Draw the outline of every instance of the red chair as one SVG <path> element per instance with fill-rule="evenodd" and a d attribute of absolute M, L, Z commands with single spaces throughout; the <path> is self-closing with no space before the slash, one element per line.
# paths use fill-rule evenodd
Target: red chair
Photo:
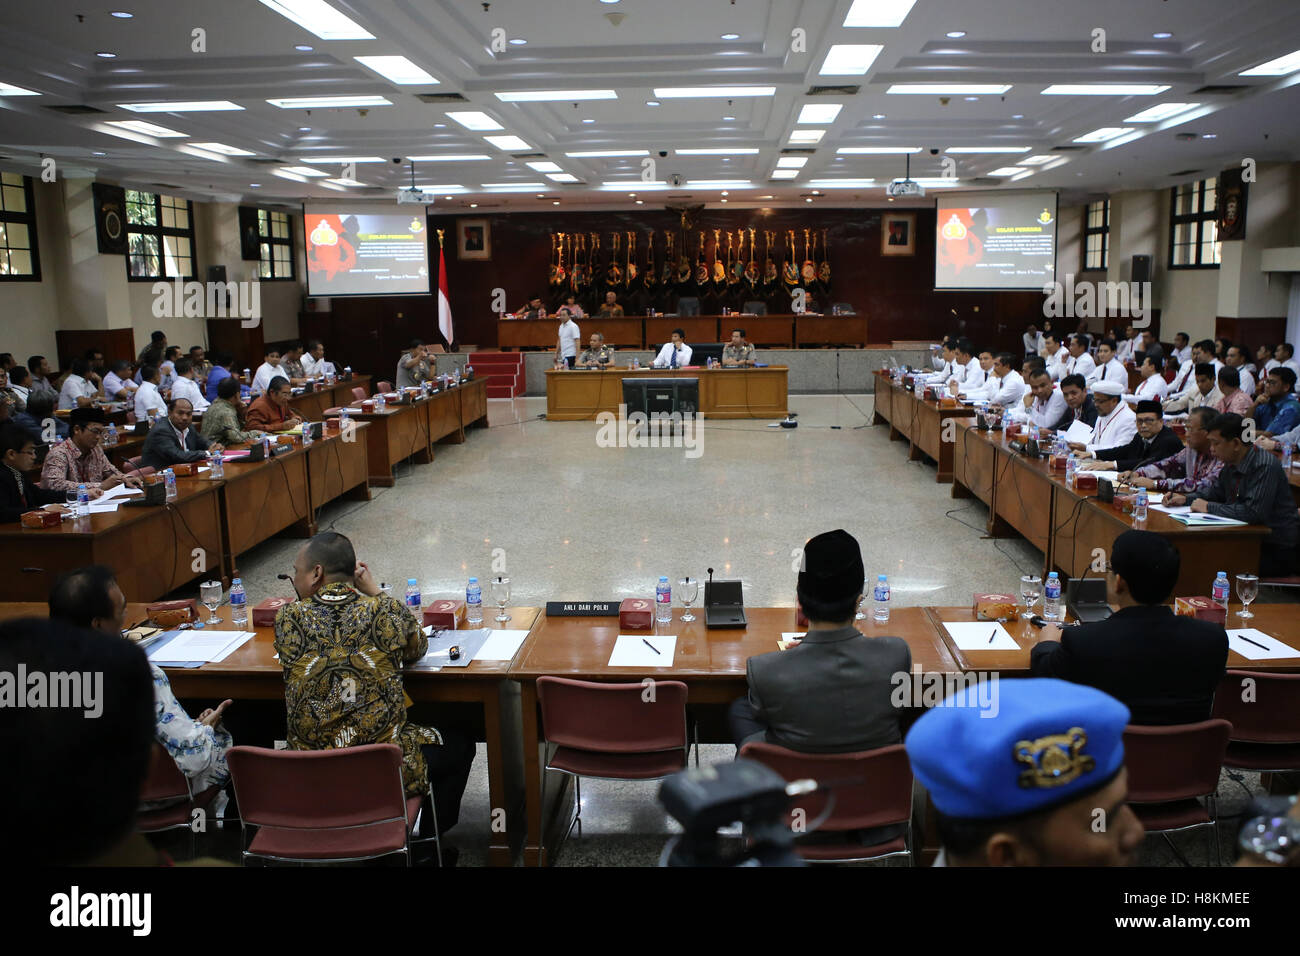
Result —
<path fill-rule="evenodd" d="M 361 401 L 365 400 L 369 397 L 364 387 L 360 386 L 357 386 L 352 389 L 352 393 L 356 401 Z"/>
<path fill-rule="evenodd" d="M 137 832 L 152 833 L 184 828 L 190 830 L 191 856 L 195 856 L 196 831 L 193 824 L 196 809 L 205 814 L 222 788 L 213 784 L 195 795 L 189 780 L 180 770 L 171 756 L 161 744 L 155 741 L 152 747 L 148 774 L 141 789 L 140 800 L 142 804 L 169 801 L 176 801 L 160 808 L 140 811 L 136 821 Z"/>
<path fill-rule="evenodd" d="M 441 866 L 441 847 L 431 800 L 406 796 L 402 780 L 402 751 L 396 744 L 374 744 L 318 751 L 276 750 L 245 746 L 232 747 L 226 754 L 241 818 L 241 863 L 249 858 L 306 863 L 360 862 L 400 853 L 409 867 L 411 836 L 426 805 L 433 816 L 433 830 L 435 843 Z"/>
<path fill-rule="evenodd" d="M 388 393 L 393 391 L 393 387 L 391 383 L 386 381 L 380 381 L 377 385 L 378 391 L 382 393 Z"/>
<path fill-rule="evenodd" d="M 1149 833 L 1159 833 L 1182 862 L 1188 864 L 1169 838 L 1168 833 L 1208 827 L 1214 859 L 1221 865 L 1217 823 L 1216 792 L 1232 725 L 1226 720 L 1212 719 L 1196 723 L 1165 726 L 1129 725 L 1124 732 L 1125 764 L 1128 770 L 1128 802 Z"/>
<path fill-rule="evenodd" d="M 646 700 L 647 686 L 640 683 L 601 683 L 542 676 L 536 683 L 545 743 L 556 746 L 544 769 L 572 776 L 575 783 L 575 815 L 565 832 L 566 837 L 576 824 L 581 835 L 581 798 L 580 783 L 582 776 L 628 780 L 645 780 L 663 778 L 686 768 L 690 744 L 685 709 L 688 687 L 680 681 L 656 681 L 653 685 L 653 700 Z"/>
<path fill-rule="evenodd" d="M 1230 768 L 1262 773 L 1300 772 L 1300 674 L 1228 670 L 1215 695 L 1213 716 L 1232 722 L 1232 729 L 1223 764 Z"/>
<path fill-rule="evenodd" d="M 807 779 L 823 782 L 828 787 L 796 800 L 789 812 L 792 829 L 796 820 L 808 826 L 809 833 L 843 833 L 898 824 L 906 825 L 904 834 L 870 847 L 848 838 L 841 842 L 795 843 L 799 855 L 808 862 L 860 862 L 905 854 L 912 866 L 911 833 L 913 778 L 904 744 L 897 744 L 869 751 L 841 754 L 805 754 L 763 742 L 751 742 L 743 746 L 737 756 L 758 760 L 790 782 Z M 815 831 L 808 821 L 816 822 Z"/>

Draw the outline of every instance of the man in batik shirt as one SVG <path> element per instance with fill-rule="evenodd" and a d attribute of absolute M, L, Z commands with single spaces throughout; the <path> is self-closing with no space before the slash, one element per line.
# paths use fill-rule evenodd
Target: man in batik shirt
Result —
<path fill-rule="evenodd" d="M 1186 424 L 1185 447 L 1174 455 L 1119 475 L 1120 480 L 1136 487 L 1181 493 L 1203 493 L 1213 484 L 1224 464 L 1210 453 L 1207 426 L 1217 415 L 1210 406 L 1200 406 L 1189 414 Z"/>

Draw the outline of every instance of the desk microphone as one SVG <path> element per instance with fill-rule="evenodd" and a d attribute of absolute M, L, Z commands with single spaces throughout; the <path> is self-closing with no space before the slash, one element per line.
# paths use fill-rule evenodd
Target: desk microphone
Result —
<path fill-rule="evenodd" d="M 710 567 L 706 570 L 709 576 L 709 584 L 711 584 L 713 576 L 714 569 Z"/>
<path fill-rule="evenodd" d="M 281 574 L 277 574 L 277 579 L 282 580 L 292 580 L 292 576 L 284 573 L 279 573 Z"/>

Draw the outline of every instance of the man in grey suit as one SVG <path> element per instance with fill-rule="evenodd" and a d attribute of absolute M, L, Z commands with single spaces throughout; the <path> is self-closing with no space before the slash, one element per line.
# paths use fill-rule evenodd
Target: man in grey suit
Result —
<path fill-rule="evenodd" d="M 149 430 L 142 448 L 141 464 L 160 471 L 174 464 L 203 461 L 210 452 L 223 450 L 221 443 L 210 443 L 192 424 L 193 410 L 189 399 L 179 398 L 169 402 L 167 420 L 156 424 Z"/>
<path fill-rule="evenodd" d="M 865 574 L 858 541 L 842 529 L 812 537 L 804 548 L 804 569 L 798 575 L 797 595 L 800 608 L 810 623 L 806 636 L 797 647 L 751 657 L 747 664 L 748 696 L 733 703 L 728 717 L 738 747 L 749 741 L 764 741 L 804 753 L 844 753 L 869 750 L 902 742 L 900 710 L 891 703 L 895 674 L 908 674 L 912 663 L 908 646 L 899 636 L 866 637 L 854 627 L 854 614 L 863 593 Z"/>

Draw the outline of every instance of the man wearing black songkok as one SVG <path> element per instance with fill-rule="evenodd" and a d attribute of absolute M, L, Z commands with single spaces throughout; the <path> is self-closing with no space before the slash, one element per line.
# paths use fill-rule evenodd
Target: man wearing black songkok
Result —
<path fill-rule="evenodd" d="M 1159 401 L 1143 400 L 1136 405 L 1137 432 L 1127 444 L 1111 448 L 1098 449 L 1094 452 L 1096 460 L 1085 465 L 1085 469 L 1129 471 L 1142 465 L 1160 461 L 1183 450 L 1183 442 L 1163 421 L 1163 406 Z"/>

